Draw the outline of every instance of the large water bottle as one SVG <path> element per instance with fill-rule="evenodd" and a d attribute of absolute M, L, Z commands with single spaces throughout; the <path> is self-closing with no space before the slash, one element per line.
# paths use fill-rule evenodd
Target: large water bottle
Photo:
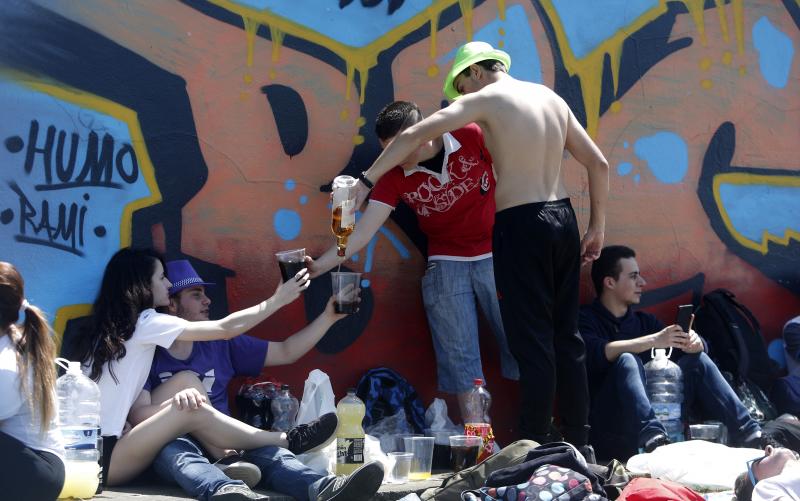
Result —
<path fill-rule="evenodd" d="M 82 373 L 80 363 L 69 361 L 67 365 L 66 373 L 56 381 L 56 392 L 58 403 L 58 425 L 62 435 L 65 448 L 65 483 L 59 498 L 91 498 L 99 489 L 102 474 L 100 463 L 101 458 L 100 431 L 100 391 L 96 383 Z"/>
<path fill-rule="evenodd" d="M 273 416 L 272 431 L 289 431 L 294 425 L 299 407 L 298 400 L 289 392 L 289 385 L 282 385 L 279 393 L 272 399 L 271 408 Z"/>
<path fill-rule="evenodd" d="M 476 378 L 474 381 L 474 386 L 467 396 L 466 403 L 467 416 L 464 416 L 465 424 L 472 423 L 491 423 L 489 412 L 492 400 L 490 393 L 486 390 L 483 379 Z"/>
<path fill-rule="evenodd" d="M 645 364 L 646 382 L 646 392 L 656 416 L 664 426 L 670 439 L 674 442 L 684 441 L 684 429 L 682 420 L 681 409 L 684 397 L 683 390 L 683 380 L 681 368 L 669 359 L 672 352 L 671 347 L 668 354 L 666 349 L 657 349 L 651 350 L 652 360 Z"/>

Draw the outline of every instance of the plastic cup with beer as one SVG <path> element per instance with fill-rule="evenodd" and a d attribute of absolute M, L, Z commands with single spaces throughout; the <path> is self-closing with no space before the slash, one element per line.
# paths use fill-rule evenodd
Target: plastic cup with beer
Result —
<path fill-rule="evenodd" d="M 413 458 L 413 453 L 407 452 L 390 452 L 388 455 L 394 462 L 388 481 L 390 483 L 404 483 L 408 481 L 408 479 Z"/>
<path fill-rule="evenodd" d="M 478 456 L 483 444 L 483 439 L 479 436 L 455 435 L 449 437 L 450 449 L 450 465 L 452 470 L 456 472 L 475 465 L 477 461 Z"/>
<path fill-rule="evenodd" d="M 305 248 L 296 249 L 278 252 L 276 255 L 280 270 L 283 282 L 287 282 L 297 274 L 302 269 L 307 267 L 305 263 Z"/>
<path fill-rule="evenodd" d="M 334 300 L 334 308 L 336 313 L 343 313 L 350 314 L 358 311 L 361 273 L 353 272 L 332 272 L 331 275 Z"/>
<path fill-rule="evenodd" d="M 413 456 L 409 476 L 409 480 L 413 481 L 418 480 L 424 480 L 430 478 L 431 472 L 434 443 L 434 437 L 410 437 L 405 439 L 406 444 L 406 452 L 411 452 Z"/>

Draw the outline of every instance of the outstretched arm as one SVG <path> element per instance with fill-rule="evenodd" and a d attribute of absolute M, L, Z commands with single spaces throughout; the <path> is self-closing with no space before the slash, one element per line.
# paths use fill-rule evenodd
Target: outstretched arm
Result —
<path fill-rule="evenodd" d="M 570 110 L 568 121 L 568 127 L 565 147 L 587 170 L 589 181 L 590 204 L 591 208 L 589 225 L 586 233 L 581 243 L 581 253 L 584 265 L 599 257 L 603 245 L 605 225 L 605 211 L 609 187 L 608 172 L 608 163 L 599 148 L 589 136 Z"/>
<path fill-rule="evenodd" d="M 335 245 L 330 248 L 321 256 L 315 260 L 306 259 L 311 278 L 314 278 L 323 274 L 334 267 L 361 250 L 374 236 L 389 216 L 392 209 L 386 204 L 374 202 L 370 202 L 366 210 L 360 218 L 353 233 L 349 238 L 345 257 L 339 257 L 337 254 L 337 248 Z"/>
<path fill-rule="evenodd" d="M 304 268 L 288 281 L 280 283 L 272 297 L 256 305 L 233 313 L 220 320 L 189 322 L 177 339 L 188 341 L 205 341 L 221 339 L 230 339 L 247 332 L 279 309 L 295 300 L 303 290 L 307 289 L 310 284 L 308 270 Z"/>
<path fill-rule="evenodd" d="M 319 341 L 335 322 L 347 316 L 346 314 L 337 314 L 334 310 L 334 297 L 329 299 L 324 312 L 308 325 L 282 342 L 270 342 L 264 362 L 264 367 L 289 364 L 293 363 L 307 353 Z"/>

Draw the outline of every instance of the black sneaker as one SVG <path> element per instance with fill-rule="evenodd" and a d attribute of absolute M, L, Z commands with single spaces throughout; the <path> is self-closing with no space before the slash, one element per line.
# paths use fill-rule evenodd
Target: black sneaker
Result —
<path fill-rule="evenodd" d="M 244 460 L 240 454 L 233 454 L 225 457 L 214 463 L 226 476 L 234 480 L 241 480 L 249 487 L 255 487 L 261 479 L 261 471 L 257 466 Z"/>
<path fill-rule="evenodd" d="M 668 436 L 662 433 L 657 433 L 646 441 L 643 446 L 644 452 L 649 453 L 653 452 L 657 448 L 663 445 L 667 445 L 672 443 Z"/>
<path fill-rule="evenodd" d="M 211 500 L 216 501 L 269 501 L 269 496 L 256 493 L 246 486 L 235 484 L 228 484 L 217 490 L 210 498 Z"/>
<path fill-rule="evenodd" d="M 578 452 L 582 454 L 588 464 L 597 464 L 596 456 L 593 448 L 590 444 L 586 444 L 581 446 L 577 447 Z"/>
<path fill-rule="evenodd" d="M 347 476 L 338 476 L 326 485 L 317 496 L 317 501 L 328 501 L 332 500 L 349 501 L 370 501 L 380 488 L 384 475 L 384 468 L 380 462 L 374 461 L 365 464 L 357 469 L 351 474 Z"/>
<path fill-rule="evenodd" d="M 287 432 L 288 450 L 295 454 L 298 454 L 317 451 L 323 448 L 329 444 L 335 439 L 335 435 L 338 424 L 338 419 L 335 413 L 326 413 L 318 419 L 307 424 L 299 425 Z"/>

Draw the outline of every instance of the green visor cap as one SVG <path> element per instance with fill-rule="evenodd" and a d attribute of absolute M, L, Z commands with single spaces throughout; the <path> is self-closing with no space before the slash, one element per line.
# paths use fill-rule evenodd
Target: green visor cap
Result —
<path fill-rule="evenodd" d="M 460 73 L 471 65 L 484 60 L 497 60 L 501 62 L 505 65 L 507 70 L 510 70 L 511 61 L 509 56 L 506 52 L 494 49 L 491 45 L 485 42 L 476 41 L 465 44 L 459 48 L 456 54 L 453 65 L 446 77 L 444 84 L 443 91 L 446 97 L 452 100 L 458 98 L 460 95 L 454 87 L 454 80 Z"/>

